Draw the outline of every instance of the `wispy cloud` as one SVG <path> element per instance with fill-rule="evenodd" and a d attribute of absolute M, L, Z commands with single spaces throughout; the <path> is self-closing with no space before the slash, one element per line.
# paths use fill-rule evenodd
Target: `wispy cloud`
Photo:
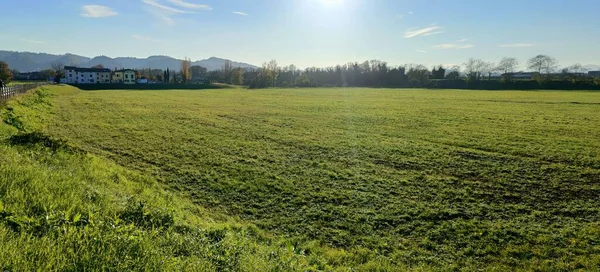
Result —
<path fill-rule="evenodd" d="M 408 12 L 405 14 L 399 14 L 396 16 L 398 19 L 402 19 L 405 18 L 406 15 L 411 15 L 414 13 L 412 12 Z"/>
<path fill-rule="evenodd" d="M 441 31 L 442 27 L 436 26 L 432 26 L 430 27 L 413 30 L 406 31 L 404 37 L 407 38 L 411 38 L 419 36 L 426 36 L 438 34 L 443 33 L 443 31 Z"/>
<path fill-rule="evenodd" d="M 464 38 L 466 39 L 461 39 L 456 42 L 462 43 L 468 41 L 468 39 Z"/>
<path fill-rule="evenodd" d="M 19 40 L 21 40 L 21 41 L 29 43 L 38 44 L 43 44 L 46 42 L 37 40 L 23 38 Z"/>
<path fill-rule="evenodd" d="M 193 14 L 198 13 L 198 9 L 208 10 L 213 9 L 209 6 L 205 5 L 200 5 L 188 3 L 180 0 L 170 0 L 168 1 L 179 6 L 183 7 L 182 9 L 162 4 L 157 0 L 140 0 L 148 6 L 148 11 L 155 16 L 158 20 L 166 25 L 174 25 L 176 21 L 172 18 L 179 14 Z M 189 10 L 194 9 L 196 10 Z"/>
<path fill-rule="evenodd" d="M 133 37 L 131 38 L 141 41 L 146 41 L 160 43 L 166 43 L 166 41 L 162 40 L 160 40 L 145 36 L 135 34 L 131 36 Z"/>
<path fill-rule="evenodd" d="M 236 11 L 234 11 L 231 13 L 243 16 L 248 16 L 248 14 L 244 12 Z"/>
<path fill-rule="evenodd" d="M 163 5 L 154 0 L 142 0 L 142 2 L 144 2 L 146 4 L 159 9 L 166 12 L 173 13 L 190 13 L 192 12 L 185 11 L 175 8 Z"/>
<path fill-rule="evenodd" d="M 79 14 L 84 17 L 94 18 L 98 18 L 114 16 L 118 15 L 118 12 L 114 11 L 112 8 L 104 6 L 98 5 L 85 5 L 81 8 L 82 12 Z"/>
<path fill-rule="evenodd" d="M 212 7 L 208 5 L 200 4 L 196 4 L 190 3 L 180 0 L 168 0 L 168 2 L 169 2 L 180 7 L 189 9 L 206 10 L 212 10 Z"/>
<path fill-rule="evenodd" d="M 472 48 L 475 46 L 472 44 L 451 44 L 447 43 L 449 44 L 440 44 L 432 46 L 433 49 L 465 49 Z"/>
<path fill-rule="evenodd" d="M 506 44 L 498 45 L 498 47 L 509 48 L 520 48 L 529 47 L 533 47 L 534 45 L 530 43 L 517 43 L 513 44 Z"/>
<path fill-rule="evenodd" d="M 427 51 L 423 50 L 416 50 L 416 52 L 421 53 L 427 53 Z"/>

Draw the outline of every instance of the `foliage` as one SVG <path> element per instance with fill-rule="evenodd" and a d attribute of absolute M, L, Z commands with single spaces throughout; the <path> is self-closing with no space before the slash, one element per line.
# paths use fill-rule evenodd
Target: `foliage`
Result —
<path fill-rule="evenodd" d="M 186 57 L 181 61 L 180 74 L 182 79 L 182 83 L 187 83 L 192 79 L 190 67 L 191 65 L 191 61 L 190 59 Z"/>
<path fill-rule="evenodd" d="M 7 63 L 3 61 L 0 61 L 0 80 L 7 84 L 10 82 L 13 76 L 13 74 L 9 67 Z"/>
<path fill-rule="evenodd" d="M 331 270 L 352 267 L 356 270 L 384 271 L 418 269 L 427 270 L 533 270 L 544 271 L 593 270 L 600 265 L 600 215 L 599 211 L 600 143 L 597 136 L 600 96 L 593 92 L 493 92 L 355 89 L 250 90 L 124 92 L 120 91 L 80 92 L 57 88 L 70 94 L 54 98 L 53 118 L 44 132 L 64 140 L 77 149 L 110 159 L 147 178 L 155 178 L 186 196 L 176 201 L 126 201 L 121 188 L 102 195 L 103 203 L 121 203 L 109 209 L 121 221 L 134 222 L 137 242 L 116 249 L 132 253 L 118 255 L 110 251 L 96 259 L 124 261 L 125 256 L 135 256 L 129 263 L 138 267 L 162 255 L 167 264 L 175 260 L 171 256 L 192 256 L 176 260 L 184 262 L 200 259 L 223 270 L 230 266 L 247 268 L 237 260 L 252 258 L 263 260 L 265 250 L 248 251 L 232 246 L 247 240 L 239 234 L 217 230 L 197 240 L 217 241 L 224 237 L 235 237 L 224 253 L 218 245 L 187 246 L 196 233 L 175 244 L 170 239 L 179 234 L 153 235 L 151 229 L 172 229 L 195 209 L 207 209 L 211 213 L 234 215 L 274 235 L 289 237 L 288 251 L 279 251 L 266 261 L 273 270 L 291 256 L 300 269 Z M 106 172 L 107 181 L 96 187 L 97 181 L 87 182 L 82 177 L 80 186 L 102 190 L 108 184 L 120 187 L 122 175 L 128 180 L 135 179 L 119 171 L 115 182 L 108 182 L 115 171 Z M 117 241 L 126 230 L 91 235 L 99 248 Z M 140 186 L 148 193 L 158 191 L 157 184 Z M 51 169 L 63 169 L 66 176 L 71 168 L 60 165 L 48 164 Z M 172 223 L 169 211 L 185 211 L 185 216 L 174 214 Z M 63 189 L 49 191 L 64 194 L 71 192 Z M 86 200 L 76 195 L 73 204 Z M 72 209 L 84 216 L 87 209 Z M 47 190 L 27 190 L 40 195 Z M 22 206 L 16 210 L 41 210 Z M 202 255 L 207 249 L 215 255 Z"/>

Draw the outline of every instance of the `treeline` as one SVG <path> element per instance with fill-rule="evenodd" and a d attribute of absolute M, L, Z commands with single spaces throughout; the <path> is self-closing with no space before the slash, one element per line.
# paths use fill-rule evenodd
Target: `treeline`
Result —
<path fill-rule="evenodd" d="M 437 66 L 430 68 L 420 64 L 409 64 L 397 66 L 390 66 L 385 62 L 377 60 L 365 61 L 361 63 L 354 62 L 327 68 L 313 68 L 299 69 L 293 65 L 280 67 L 274 59 L 266 63 L 257 69 L 245 69 L 233 66 L 232 62 L 228 61 L 218 70 L 212 71 L 200 66 L 192 66 L 189 59 L 184 59 L 179 70 L 141 69 L 136 70 L 136 79 L 146 79 L 151 83 L 176 84 L 198 84 L 221 83 L 248 86 L 252 88 L 287 87 L 370 87 L 480 89 L 600 89 L 600 78 L 589 77 L 580 63 L 558 70 L 558 62 L 552 57 L 545 55 L 538 55 L 526 61 L 526 67 L 533 72 L 515 73 L 519 66 L 519 61 L 515 58 L 506 57 L 495 63 L 472 58 L 460 66 L 447 67 Z M 10 81 L 12 74 L 6 63 L 0 62 L 0 78 L 5 82 Z M 56 82 L 65 75 L 61 65 L 54 65 L 46 74 L 54 75 Z"/>
<path fill-rule="evenodd" d="M 519 65 L 518 59 L 505 57 L 497 63 L 493 63 L 471 58 L 461 66 L 455 66 L 447 68 L 440 65 L 431 69 L 423 65 L 417 64 L 410 64 L 398 66 L 390 66 L 385 62 L 377 60 L 366 61 L 361 63 L 354 62 L 327 68 L 316 68 L 298 69 L 294 65 L 279 67 L 275 60 L 263 64 L 261 68 L 253 70 L 245 70 L 239 69 L 232 78 L 231 67 L 208 73 L 208 80 L 212 82 L 220 82 L 232 84 L 241 84 L 256 88 L 281 87 L 389 87 L 404 88 L 408 87 L 474 89 L 600 89 L 600 80 L 589 77 L 585 74 L 585 70 L 579 63 L 561 70 L 556 74 L 558 63 L 554 58 L 544 55 L 537 55 L 527 61 L 527 68 L 534 72 L 527 73 L 531 78 L 518 78 L 515 73 Z"/>

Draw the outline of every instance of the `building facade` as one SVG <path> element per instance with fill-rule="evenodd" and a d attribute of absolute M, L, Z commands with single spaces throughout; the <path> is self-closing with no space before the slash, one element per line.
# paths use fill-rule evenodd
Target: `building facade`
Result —
<path fill-rule="evenodd" d="M 68 84 L 88 84 L 105 83 L 110 82 L 110 70 L 103 68 L 79 68 L 72 66 L 65 66 L 65 77 Z"/>
<path fill-rule="evenodd" d="M 123 83 L 126 84 L 135 84 L 136 82 L 136 74 L 134 70 L 129 69 L 125 69 L 124 71 L 123 69 Z"/>

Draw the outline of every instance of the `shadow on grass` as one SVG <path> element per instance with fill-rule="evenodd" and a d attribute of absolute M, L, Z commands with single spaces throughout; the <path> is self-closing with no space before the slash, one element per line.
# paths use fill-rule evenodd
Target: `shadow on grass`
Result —
<path fill-rule="evenodd" d="M 51 137 L 40 132 L 33 132 L 29 133 L 21 133 L 13 136 L 8 139 L 9 144 L 13 145 L 26 146 L 35 146 L 40 145 L 55 151 L 59 150 L 59 149 L 73 152 L 77 151 L 73 147 L 69 146 L 65 140 L 55 139 Z"/>

